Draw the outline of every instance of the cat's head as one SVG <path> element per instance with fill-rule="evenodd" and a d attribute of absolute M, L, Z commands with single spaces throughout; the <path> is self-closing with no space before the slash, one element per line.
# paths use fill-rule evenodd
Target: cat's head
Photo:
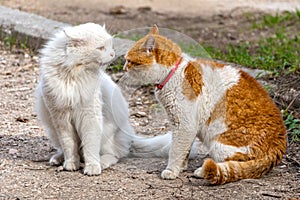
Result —
<path fill-rule="evenodd" d="M 97 24 L 91 23 L 82 24 L 77 26 L 69 27 L 65 28 L 63 32 L 66 41 L 65 46 L 66 44 L 65 51 L 67 59 L 73 64 L 78 65 L 82 64 L 84 66 L 89 66 L 100 65 L 104 65 L 110 62 L 114 58 L 115 54 L 113 49 L 113 45 L 112 36 L 106 31 L 105 26 L 101 26 Z"/>
<path fill-rule="evenodd" d="M 145 82 L 140 84 L 152 84 L 158 82 L 163 77 L 165 73 L 169 71 L 171 67 L 173 67 L 181 56 L 181 50 L 179 46 L 170 40 L 163 36 L 159 34 L 159 29 L 155 24 L 148 34 L 144 37 L 136 42 L 129 50 L 125 56 L 126 62 L 123 69 L 127 71 L 127 75 L 131 78 L 140 79 Z"/>

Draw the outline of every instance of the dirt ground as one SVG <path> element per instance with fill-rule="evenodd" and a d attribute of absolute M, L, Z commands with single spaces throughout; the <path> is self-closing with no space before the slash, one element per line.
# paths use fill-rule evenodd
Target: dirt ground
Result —
<path fill-rule="evenodd" d="M 287 153 L 282 162 L 263 178 L 252 180 L 248 179 L 220 186 L 210 186 L 202 179 L 198 179 L 192 176 L 193 171 L 202 164 L 200 156 L 198 160 L 191 160 L 188 169 L 175 180 L 162 180 L 159 176 L 168 161 L 159 158 L 151 159 L 124 158 L 117 164 L 109 169 L 103 171 L 100 176 L 90 177 L 82 175 L 82 169 L 76 172 L 59 171 L 57 167 L 48 166 L 47 162 L 53 151 L 43 128 L 37 120 L 34 108 L 33 92 L 38 80 L 38 55 L 32 53 L 28 50 L 15 48 L 9 49 L 0 43 L 0 145 L 0 200 L 5 199 L 293 199 L 300 199 L 300 143 L 290 142 Z M 242 14 L 246 11 L 252 10 L 251 19 L 258 19 L 261 15 L 261 11 L 255 11 L 257 6 L 242 5 L 241 1 L 237 1 L 238 5 L 232 6 L 228 1 L 214 2 L 204 6 L 190 6 L 197 1 L 192 0 L 185 4 L 168 4 L 164 1 L 151 0 L 147 1 L 130 1 L 120 8 L 115 7 L 124 1 L 118 0 L 108 3 L 92 0 L 87 0 L 85 4 L 78 0 L 73 1 L 43 0 L 0 0 L 0 4 L 45 16 L 52 19 L 75 24 L 91 21 L 101 24 L 105 22 L 111 33 L 117 33 L 122 31 L 140 27 L 150 26 L 155 23 L 162 27 L 175 29 L 189 35 L 197 41 L 204 41 L 215 46 L 222 46 L 229 43 L 236 43 L 247 40 L 257 41 L 258 36 L 273 34 L 267 31 L 255 32 L 251 34 L 246 34 L 242 31 L 249 26 L 248 18 Z M 139 89 L 129 100 L 131 116 L 130 120 L 138 133 L 154 135 L 164 133 L 168 130 L 168 122 L 152 94 L 152 87 Z M 291 82 L 286 89 L 299 91 L 300 77 L 296 76 L 273 79 L 269 82 L 280 84 Z M 112 76 L 116 79 L 123 74 L 113 72 Z M 277 1 L 280 3 L 284 2 L 299 3 L 299 1 Z M 280 104 L 275 98 L 280 108 L 284 108 L 285 104 Z M 300 108 L 295 105 L 295 110 Z M 282 4 L 277 8 L 283 8 Z"/>

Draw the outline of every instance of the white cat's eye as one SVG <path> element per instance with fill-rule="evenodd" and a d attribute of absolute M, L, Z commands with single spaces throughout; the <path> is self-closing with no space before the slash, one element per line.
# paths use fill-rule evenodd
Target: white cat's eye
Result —
<path fill-rule="evenodd" d="M 105 47 L 103 46 L 99 47 L 96 48 L 101 51 L 105 50 Z"/>

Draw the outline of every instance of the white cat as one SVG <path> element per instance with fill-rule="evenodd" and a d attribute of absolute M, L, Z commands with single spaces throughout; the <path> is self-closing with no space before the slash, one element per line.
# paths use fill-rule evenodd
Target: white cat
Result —
<path fill-rule="evenodd" d="M 129 115 L 127 103 L 118 87 L 103 70 L 111 62 L 115 55 L 112 45 L 112 38 L 102 26 L 92 23 L 88 23 L 72 27 L 68 27 L 56 34 L 45 46 L 41 51 L 40 68 L 40 81 L 36 90 L 36 108 L 38 116 L 45 126 L 48 135 L 53 145 L 57 149 L 57 153 L 50 158 L 50 165 L 59 165 L 62 163 L 65 170 L 73 171 L 79 169 L 80 159 L 84 160 L 85 164 L 84 170 L 84 174 L 91 175 L 96 175 L 100 174 L 102 170 L 116 163 L 120 158 L 128 155 L 131 143 L 138 144 L 138 147 L 133 146 L 136 155 L 149 157 L 153 156 L 166 157 L 170 148 L 171 138 L 171 133 L 161 136 L 149 139 L 135 136 L 135 133 L 128 120 Z"/>

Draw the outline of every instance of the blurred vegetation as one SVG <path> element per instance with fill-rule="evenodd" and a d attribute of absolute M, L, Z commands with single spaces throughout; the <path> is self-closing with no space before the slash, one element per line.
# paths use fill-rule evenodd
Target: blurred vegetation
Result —
<path fill-rule="evenodd" d="M 246 41 L 235 45 L 229 44 L 223 51 L 212 46 L 206 46 L 205 48 L 212 57 L 218 59 L 239 64 L 250 67 L 258 68 L 270 71 L 277 75 L 284 71 L 285 75 L 292 72 L 300 73 L 300 31 L 291 33 L 286 29 L 290 26 L 296 26 L 300 27 L 300 11 L 296 10 L 295 12 L 286 12 L 279 14 L 272 15 L 268 14 L 264 16 L 258 21 L 253 21 L 252 28 L 248 31 L 253 31 L 256 29 L 270 29 L 270 31 L 274 33 L 272 36 L 260 38 L 258 42 L 252 42 Z"/>

